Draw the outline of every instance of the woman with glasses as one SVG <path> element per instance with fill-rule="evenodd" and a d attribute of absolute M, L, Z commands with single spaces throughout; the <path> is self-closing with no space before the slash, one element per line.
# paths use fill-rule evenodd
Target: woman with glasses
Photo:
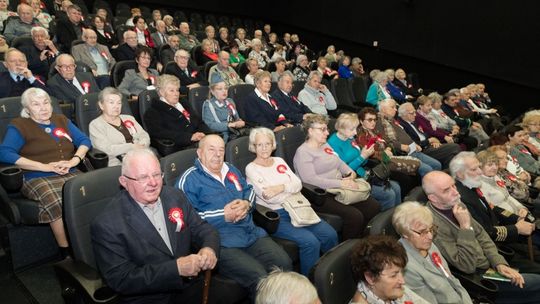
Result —
<path fill-rule="evenodd" d="M 21 96 L 22 111 L 20 117 L 13 119 L 7 127 L 7 130 L 0 148 L 0 162 L 15 165 L 23 170 L 24 178 L 21 193 L 26 197 L 39 202 L 39 223 L 50 225 L 62 255 L 65 257 L 69 255 L 69 246 L 64 229 L 62 217 L 62 188 L 65 182 L 80 173 L 77 168 L 84 158 L 91 145 L 90 139 L 62 114 L 54 114 L 50 96 L 44 90 L 37 88 L 29 88 Z"/>
<path fill-rule="evenodd" d="M 296 171 L 302 181 L 326 190 L 330 188 L 343 188 L 358 189 L 358 185 L 354 181 L 357 175 L 346 163 L 341 160 L 327 142 L 329 134 L 328 127 L 328 117 L 318 114 L 307 114 L 301 126 L 306 134 L 306 140 L 296 151 L 293 162 Z M 380 210 L 380 205 L 376 200 L 370 197 L 364 201 L 347 205 L 342 204 L 334 199 L 333 195 L 327 195 L 325 202 L 320 206 L 313 205 L 315 211 L 333 214 L 340 216 L 343 220 L 343 240 L 361 237 L 367 224 Z"/>
<path fill-rule="evenodd" d="M 356 142 L 356 135 L 359 124 L 359 120 L 357 115 L 352 113 L 343 113 L 338 118 L 335 124 L 336 132 L 329 137 L 328 143 L 338 155 L 351 169 L 355 170 L 358 176 L 364 178 L 366 177 L 366 169 L 367 160 L 374 152 L 374 145 L 361 147 Z M 396 206 L 401 203 L 401 189 L 398 183 L 392 180 L 382 181 L 380 185 L 371 180 L 371 194 L 381 205 L 382 211 Z"/>
<path fill-rule="evenodd" d="M 458 279 L 454 277 L 450 271 L 447 263 L 437 246 L 433 243 L 438 227 L 434 225 L 431 211 L 426 207 L 417 202 L 404 202 L 395 209 L 392 219 L 392 224 L 401 237 L 399 241 L 405 249 L 408 260 L 405 271 L 406 286 L 430 303 L 473 303 L 466 290 L 461 285 Z"/>
<path fill-rule="evenodd" d="M 137 65 L 135 69 L 127 69 L 124 77 L 118 88 L 124 95 L 129 96 L 132 100 L 137 100 L 140 93 L 145 90 L 155 89 L 156 82 L 159 75 L 157 70 L 149 68 L 152 61 L 153 52 L 151 48 L 145 46 L 141 46 L 137 48 L 135 53 Z"/>
<path fill-rule="evenodd" d="M 371 235 L 361 239 L 353 249 L 350 258 L 351 268 L 353 276 L 358 283 L 355 293 L 349 304 L 417 304 L 438 303 L 426 301 L 408 287 L 405 280 L 403 272 L 407 263 L 407 255 L 402 245 L 397 242 L 393 237 L 385 235 Z"/>
<path fill-rule="evenodd" d="M 102 113 L 99 117 L 95 118 L 89 125 L 89 131 L 91 140 L 94 147 L 107 154 L 109 158 L 108 166 L 114 166 L 121 165 L 121 160 L 126 153 L 131 150 L 137 148 L 147 148 L 151 142 L 148 134 L 139 124 L 133 116 L 121 114 L 122 108 L 122 94 L 115 88 L 107 87 L 99 93 L 98 100 L 98 105 Z"/>
<path fill-rule="evenodd" d="M 277 230 L 272 236 L 293 241 L 299 246 L 300 272 L 306 276 L 319 258 L 321 252 L 325 252 L 337 245 L 337 234 L 331 226 L 323 220 L 317 223 L 303 227 L 294 227 L 288 212 L 283 208 L 282 203 L 294 194 L 299 193 L 302 188 L 302 183 L 282 158 L 271 156 L 276 147 L 275 135 L 269 128 L 255 128 L 250 132 L 249 141 L 249 151 L 256 153 L 256 159 L 246 166 L 245 171 L 248 183 L 252 184 L 256 195 L 256 203 L 260 205 L 273 210 L 279 214 L 280 218 Z"/>
<path fill-rule="evenodd" d="M 375 127 L 378 119 L 376 109 L 369 107 L 364 107 L 358 114 L 360 124 L 358 127 L 356 141 L 357 145 L 362 148 L 366 147 L 368 144 L 373 143 L 374 153 L 369 157 L 381 162 L 383 159 L 383 152 L 389 157 L 393 156 L 392 147 L 385 142 L 382 138 L 382 135 L 375 132 Z M 401 189 L 401 193 L 405 194 L 420 184 L 419 179 L 396 170 L 391 170 L 390 178 L 398 183 Z"/>
<path fill-rule="evenodd" d="M 219 73 L 215 73 L 211 75 L 210 84 L 210 98 L 203 103 L 202 112 L 202 118 L 206 125 L 213 131 L 221 133 L 225 144 L 230 138 L 231 132 L 235 133 L 240 132 L 239 130 L 245 127 L 245 122 L 240 118 L 234 101 L 230 98 L 228 98 L 228 89 L 226 84 Z"/>

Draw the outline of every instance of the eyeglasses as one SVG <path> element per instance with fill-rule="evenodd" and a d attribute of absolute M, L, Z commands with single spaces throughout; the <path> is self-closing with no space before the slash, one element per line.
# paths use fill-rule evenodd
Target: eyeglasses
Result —
<path fill-rule="evenodd" d="M 375 118 L 367 118 L 369 119 L 364 119 L 365 121 L 370 122 L 375 122 L 379 119 Z"/>
<path fill-rule="evenodd" d="M 67 70 L 69 69 L 73 69 L 77 66 L 74 64 L 70 64 L 68 65 L 59 65 L 58 67 L 61 69 Z"/>
<path fill-rule="evenodd" d="M 420 231 L 413 230 L 411 227 L 410 230 L 422 237 L 425 237 L 429 234 L 427 233 L 431 233 L 433 237 L 435 237 L 437 233 L 438 226 L 434 225 L 433 225 L 428 229 Z"/>
<path fill-rule="evenodd" d="M 181 59 L 186 60 L 190 58 L 189 56 L 179 56 L 181 55 L 175 57 Z"/>
<path fill-rule="evenodd" d="M 328 131 L 330 130 L 326 127 L 310 127 L 313 129 L 317 129 L 323 132 L 323 133 Z"/>
<path fill-rule="evenodd" d="M 132 180 L 141 184 L 145 184 L 149 182 L 151 178 L 153 180 L 161 179 L 164 177 L 164 173 L 155 173 L 151 175 L 146 175 L 135 178 L 126 175 L 122 175 L 125 177 L 129 179 L 130 180 Z"/>

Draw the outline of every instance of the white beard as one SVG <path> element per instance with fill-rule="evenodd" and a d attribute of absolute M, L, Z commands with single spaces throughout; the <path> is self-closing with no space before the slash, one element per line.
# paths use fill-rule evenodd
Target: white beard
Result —
<path fill-rule="evenodd" d="M 471 178 L 470 177 L 466 175 L 466 178 L 460 181 L 469 188 L 477 188 L 481 186 L 481 180 L 479 177 L 475 179 Z"/>

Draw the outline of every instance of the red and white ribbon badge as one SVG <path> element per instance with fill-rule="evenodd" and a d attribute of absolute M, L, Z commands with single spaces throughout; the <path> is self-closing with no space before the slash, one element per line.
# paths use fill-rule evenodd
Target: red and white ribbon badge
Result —
<path fill-rule="evenodd" d="M 123 122 L 124 126 L 129 130 L 131 130 L 135 131 L 136 134 L 137 132 L 137 131 L 134 123 L 130 120 L 126 120 L 124 121 Z"/>
<path fill-rule="evenodd" d="M 480 188 L 476 188 L 476 192 L 480 197 L 484 197 L 483 193 Z"/>
<path fill-rule="evenodd" d="M 510 174 L 507 176 L 511 181 L 515 182 L 517 179 L 515 175 L 511 174 Z"/>
<path fill-rule="evenodd" d="M 152 85 L 156 84 L 155 83 L 155 76 L 151 75 L 150 74 L 149 78 L 151 82 Z"/>
<path fill-rule="evenodd" d="M 444 112 L 440 112 L 441 117 L 446 118 L 446 114 Z"/>
<path fill-rule="evenodd" d="M 497 180 L 496 182 L 499 187 L 504 188 L 505 186 L 505 185 L 504 181 L 500 180 Z"/>
<path fill-rule="evenodd" d="M 67 139 L 71 142 L 73 142 L 72 138 L 70 137 L 64 129 L 60 128 L 55 128 L 53 131 L 54 136 L 55 136 L 60 139 L 61 138 L 63 137 Z"/>
<path fill-rule="evenodd" d="M 108 33 L 106 32 L 104 33 L 107 38 L 110 39 L 111 39 L 111 35 Z"/>
<path fill-rule="evenodd" d="M 333 149 L 329 147 L 325 147 L 324 149 L 324 153 L 325 152 L 330 155 L 333 155 L 338 156 L 336 152 L 335 153 Z"/>
<path fill-rule="evenodd" d="M 105 51 L 102 51 L 101 53 L 102 57 L 106 58 L 104 59 L 108 61 L 109 59 Z"/>
<path fill-rule="evenodd" d="M 198 71 L 195 70 L 191 72 L 191 78 L 195 78 L 198 74 Z"/>
<path fill-rule="evenodd" d="M 319 102 L 322 104 L 326 103 L 324 101 L 324 97 L 323 96 L 319 96 Z"/>
<path fill-rule="evenodd" d="M 88 94 L 90 89 L 90 83 L 87 81 L 85 81 L 81 83 L 81 87 L 82 86 L 85 93 Z"/>
<path fill-rule="evenodd" d="M 450 276 L 446 269 L 445 269 L 441 258 L 437 252 L 433 252 L 431 255 L 432 262 L 436 265 L 435 266 L 441 269 L 447 278 L 451 277 Z"/>
<path fill-rule="evenodd" d="M 236 115 L 236 110 L 233 104 L 227 101 L 226 104 L 227 102 L 227 107 L 231 112 L 233 117 L 234 116 Z"/>
<path fill-rule="evenodd" d="M 453 110 L 455 114 L 459 116 L 459 113 L 457 109 L 455 109 Z"/>
<path fill-rule="evenodd" d="M 276 169 L 278 173 L 283 174 L 287 171 L 287 167 L 283 164 L 279 164 L 281 165 L 278 165 Z"/>
<path fill-rule="evenodd" d="M 295 102 L 299 103 L 298 98 L 295 96 L 291 96 L 291 97 Z"/>
<path fill-rule="evenodd" d="M 179 232 L 183 229 L 184 225 L 183 216 L 183 212 L 181 208 L 175 207 L 176 208 L 171 208 L 168 213 L 168 217 L 170 221 L 174 224 L 176 224 L 176 227 L 175 232 Z"/>
<path fill-rule="evenodd" d="M 45 84 L 43 80 L 42 81 L 41 76 L 37 75 L 34 75 L 36 81 L 37 81 L 41 84 L 45 86 Z"/>
<path fill-rule="evenodd" d="M 236 174 L 232 172 L 230 172 L 226 175 L 230 182 L 232 182 L 234 184 L 237 191 L 242 191 L 242 185 L 240 183 Z"/>
<path fill-rule="evenodd" d="M 286 118 L 283 114 L 279 114 L 278 119 L 277 117 L 277 122 L 279 123 L 286 120 Z"/>
<path fill-rule="evenodd" d="M 521 148 L 519 151 L 526 154 L 531 155 L 531 153 L 525 148 Z"/>
<path fill-rule="evenodd" d="M 361 150 L 357 142 L 353 140 L 352 142 L 351 140 L 351 145 L 355 148 L 360 151 Z"/>
<path fill-rule="evenodd" d="M 183 116 L 189 121 L 190 121 L 190 113 L 185 109 L 183 109 L 182 112 Z"/>
<path fill-rule="evenodd" d="M 270 99 L 270 103 L 271 103 L 275 110 L 278 110 L 277 102 L 273 99 Z"/>

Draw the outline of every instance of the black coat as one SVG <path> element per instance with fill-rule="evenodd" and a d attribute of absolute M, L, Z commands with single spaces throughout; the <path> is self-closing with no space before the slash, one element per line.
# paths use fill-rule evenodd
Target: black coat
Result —
<path fill-rule="evenodd" d="M 303 120 L 303 115 L 307 113 L 311 113 L 310 109 L 304 104 L 298 100 L 296 96 L 287 95 L 277 88 L 272 92 L 271 96 L 276 100 L 280 110 L 291 123 L 296 124 L 301 124 Z"/>
<path fill-rule="evenodd" d="M 287 118 L 283 113 L 277 102 L 273 96 L 270 96 L 270 100 L 276 103 L 275 107 L 263 99 L 258 97 L 254 90 L 245 98 L 243 102 L 243 106 L 245 110 L 246 116 L 246 120 L 251 123 L 268 128 L 272 130 L 277 126 L 283 125 L 289 122 Z M 284 117 L 280 117 L 281 114 Z"/>
<path fill-rule="evenodd" d="M 8 97 L 19 96 L 28 88 L 35 87 L 43 89 L 47 92 L 50 93 L 50 92 L 43 81 L 36 79 L 32 84 L 26 79 L 22 79 L 21 83 L 18 83 L 12 79 L 9 72 L 0 72 L 0 98 Z"/>
<path fill-rule="evenodd" d="M 75 86 L 71 84 L 66 80 L 58 73 L 57 73 L 47 81 L 47 85 L 51 90 L 51 94 L 55 97 L 65 102 L 74 104 L 76 101 L 82 94 Z M 83 82 L 89 82 L 89 93 L 95 93 L 100 91 L 99 87 L 96 81 L 91 73 L 85 72 L 76 72 L 75 76 L 79 83 L 82 85 Z"/>
<path fill-rule="evenodd" d="M 175 76 L 179 78 L 180 82 L 180 93 L 183 95 L 187 95 L 190 89 L 186 86 L 196 83 L 200 84 L 202 86 L 208 86 L 208 81 L 203 77 L 203 73 L 199 72 L 198 70 L 194 69 L 188 65 L 187 69 L 189 74 L 189 76 L 183 71 L 175 64 L 170 64 L 164 72 L 166 74 L 170 74 Z"/>

